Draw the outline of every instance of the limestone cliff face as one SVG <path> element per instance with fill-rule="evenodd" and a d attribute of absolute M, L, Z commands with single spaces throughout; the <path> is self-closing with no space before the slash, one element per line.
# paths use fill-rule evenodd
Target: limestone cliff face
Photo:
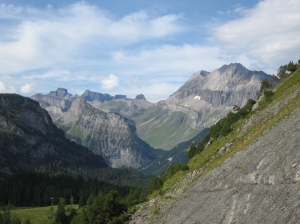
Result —
<path fill-rule="evenodd" d="M 186 105 L 197 110 L 199 110 L 197 105 L 203 101 L 209 104 L 213 107 L 226 106 L 231 107 L 235 105 L 242 106 L 246 103 L 249 98 L 256 99 L 260 86 L 261 81 L 270 78 L 270 76 L 260 71 L 251 71 L 247 69 L 242 65 L 238 63 L 227 65 L 225 65 L 218 69 L 217 69 L 210 73 L 202 71 L 196 73 L 178 90 L 169 98 L 167 99 L 167 103 Z M 189 101 L 193 96 L 194 102 Z"/>
<path fill-rule="evenodd" d="M 55 160 L 59 160 L 66 164 L 81 165 L 88 163 L 96 167 L 103 167 L 107 166 L 101 156 L 96 156 L 95 158 L 91 158 L 91 153 L 85 148 L 69 141 L 65 137 L 63 131 L 57 128 L 52 122 L 52 120 L 47 111 L 41 108 L 37 101 L 14 94 L 0 94 L 0 146 L 1 150 L 0 171 L 0 177 L 6 174 L 12 174 L 35 167 L 40 164 Z M 85 159 L 87 161 L 81 161 Z"/>
<path fill-rule="evenodd" d="M 153 148 L 139 138 L 136 133 L 135 122 L 115 113 L 101 111 L 94 108 L 84 100 L 79 98 L 73 101 L 72 105 L 62 118 L 57 121 L 56 124 L 63 129 L 69 138 L 87 147 L 95 153 L 102 155 L 110 166 L 115 167 L 124 167 L 139 168 L 151 162 L 155 157 Z"/>

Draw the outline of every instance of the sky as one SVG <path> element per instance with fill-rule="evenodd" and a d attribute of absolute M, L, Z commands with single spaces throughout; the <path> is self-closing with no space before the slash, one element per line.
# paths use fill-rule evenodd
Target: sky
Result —
<path fill-rule="evenodd" d="M 144 94 L 147 100 L 154 102 L 165 99 L 179 88 L 196 72 L 202 70 L 211 72 L 225 64 L 240 63 L 250 70 L 264 71 L 269 74 L 276 74 L 278 67 L 292 60 L 296 62 L 300 59 L 300 0 L 294 0 L 166 0 L 88 0 L 84 1 L 64 0 L 0 0 L 0 93 L 17 93 L 29 97 L 37 93 L 47 93 L 58 88 L 66 88 L 72 94 L 81 94 L 88 89 L 92 91 L 113 95 L 122 94 L 132 99 L 139 94 Z"/>

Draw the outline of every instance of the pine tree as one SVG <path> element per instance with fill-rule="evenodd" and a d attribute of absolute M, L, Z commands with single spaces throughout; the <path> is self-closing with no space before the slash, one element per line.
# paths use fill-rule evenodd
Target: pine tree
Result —
<path fill-rule="evenodd" d="M 66 218 L 65 211 L 65 205 L 66 203 L 64 198 L 60 198 L 59 201 L 57 210 L 56 215 L 55 222 L 58 223 L 64 223 Z"/>

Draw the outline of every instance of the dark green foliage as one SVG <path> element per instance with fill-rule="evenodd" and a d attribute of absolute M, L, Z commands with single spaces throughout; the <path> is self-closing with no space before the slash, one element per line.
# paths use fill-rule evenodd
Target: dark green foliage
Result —
<path fill-rule="evenodd" d="M 197 150 L 197 148 L 194 144 L 193 142 L 189 149 L 188 153 L 188 157 L 191 158 L 196 154 L 198 153 Z"/>
<path fill-rule="evenodd" d="M 87 206 L 92 205 L 94 200 L 95 200 L 96 197 L 92 191 L 88 199 L 87 200 L 86 204 Z"/>
<path fill-rule="evenodd" d="M 109 194 L 104 194 L 100 192 L 95 199 L 92 205 L 85 208 L 81 209 L 81 212 L 76 215 L 73 219 L 71 223 L 75 224 L 78 223 L 102 224 L 103 223 L 123 223 L 128 220 L 127 216 L 123 214 L 123 211 L 127 210 L 127 207 L 122 203 L 121 203 L 119 195 L 117 191 L 113 190 L 108 193 Z"/>
<path fill-rule="evenodd" d="M 173 164 L 169 166 L 167 171 L 162 173 L 160 178 L 164 181 L 163 182 L 170 178 L 179 171 L 184 171 L 189 169 L 188 165 L 186 164 L 188 163 L 184 163 L 182 164 Z"/>
<path fill-rule="evenodd" d="M 99 191 L 107 193 L 111 190 L 117 190 L 124 199 L 128 194 L 131 188 L 118 186 L 95 180 L 85 181 L 82 177 L 74 178 L 65 176 L 49 177 L 39 174 L 30 173 L 28 174 L 22 174 L 0 181 L 0 204 L 7 204 L 9 200 L 16 206 L 50 206 L 53 200 L 54 204 L 57 204 L 60 197 L 70 199 L 73 195 L 75 204 L 76 203 L 80 202 L 82 206 L 86 204 L 87 200 L 91 193 L 98 194 Z M 71 203 L 68 199 L 67 204 Z"/>
<path fill-rule="evenodd" d="M 28 219 L 27 218 L 24 222 L 24 224 L 31 224 L 30 220 Z"/>
<path fill-rule="evenodd" d="M 0 212 L 0 224 L 22 224 L 22 223 L 21 219 L 17 216 L 15 215 L 11 215 L 10 208 L 11 210 L 11 205 L 9 204 L 8 206 L 3 208 L 3 212 Z M 27 220 L 23 223 L 27 224 L 30 224 L 30 220 Z"/>
<path fill-rule="evenodd" d="M 76 178 L 80 176 L 84 178 L 85 180 L 94 179 L 111 183 L 111 184 L 118 185 L 136 187 L 146 187 L 148 184 L 151 177 L 150 175 L 144 175 L 138 171 L 125 169 L 117 169 L 108 167 L 106 168 L 99 168 L 77 167 L 72 165 L 68 166 L 64 166 L 60 161 L 54 161 L 47 164 L 42 164 L 38 167 L 34 169 L 34 172 L 46 175 L 55 176 L 63 174 Z"/>
<path fill-rule="evenodd" d="M 264 91 L 264 95 L 265 97 L 267 102 L 271 102 L 272 101 L 272 97 L 274 94 L 275 93 L 271 90 L 266 90 Z"/>
<path fill-rule="evenodd" d="M 273 82 L 272 80 L 268 81 L 269 80 L 265 80 L 261 82 L 261 86 L 259 96 L 263 94 L 264 94 L 264 98 L 265 97 L 267 102 L 268 102 L 272 101 L 272 97 L 274 94 L 274 92 L 269 88 L 273 87 Z"/>
<path fill-rule="evenodd" d="M 203 141 L 199 143 L 197 147 L 195 146 L 191 146 L 190 149 L 191 149 L 188 153 L 188 155 L 190 159 L 194 157 L 195 155 L 200 153 L 204 150 L 206 145 L 211 141 L 217 139 L 222 136 L 227 136 L 232 130 L 232 125 L 241 119 L 242 119 L 250 113 L 254 104 L 257 102 L 253 99 L 249 99 L 244 107 L 240 108 L 238 107 L 234 107 L 234 109 L 235 113 L 231 112 L 228 113 L 227 116 L 219 120 L 215 125 L 211 126 L 211 127 L 208 134 L 203 140 Z"/>
<path fill-rule="evenodd" d="M 277 76 L 281 79 L 282 79 L 288 76 L 292 73 L 296 71 L 299 66 L 299 61 L 300 61 L 299 59 L 298 63 L 293 63 L 295 62 L 291 61 L 287 64 L 283 65 L 281 65 L 277 71 Z"/>
<path fill-rule="evenodd" d="M 55 219 L 55 223 L 65 223 L 66 220 L 65 209 L 66 202 L 64 198 L 59 198 L 58 206 Z"/>
<path fill-rule="evenodd" d="M 150 182 L 148 186 L 148 194 L 150 194 L 157 190 L 161 189 L 161 188 L 166 180 L 170 178 L 179 171 L 184 171 L 189 169 L 189 168 L 186 162 L 182 164 L 171 164 L 168 168 L 166 172 L 162 172 L 160 176 L 160 177 L 155 176 L 151 178 Z"/>
<path fill-rule="evenodd" d="M 161 188 L 163 184 L 163 182 L 162 178 L 155 176 L 152 178 L 151 178 L 148 188 L 148 192 L 151 193 Z"/>
<path fill-rule="evenodd" d="M 271 88 L 273 86 L 270 81 L 266 80 L 264 80 L 261 82 L 260 93 L 261 93 L 265 90 Z"/>

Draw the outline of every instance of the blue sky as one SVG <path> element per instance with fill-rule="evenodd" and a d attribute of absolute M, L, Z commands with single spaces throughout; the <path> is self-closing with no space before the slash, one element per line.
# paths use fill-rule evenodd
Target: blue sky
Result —
<path fill-rule="evenodd" d="M 192 74 L 200 70 L 212 71 L 227 63 L 238 62 L 252 70 L 261 70 L 274 75 L 277 68 L 291 60 L 298 61 L 300 54 L 300 0 L 209 0 L 186 0 L 136 0 L 118 1 L 114 0 L 86 1 L 54 1 L 34 0 L 30 1 L 18 0 L 0 0 L 0 92 L 13 92 L 28 96 L 38 93 L 47 93 L 60 87 L 67 88 L 70 93 L 82 94 L 86 89 L 111 95 L 124 94 L 133 99 L 137 94 L 143 93 L 149 101 L 155 102 L 165 99 L 187 81 Z"/>

